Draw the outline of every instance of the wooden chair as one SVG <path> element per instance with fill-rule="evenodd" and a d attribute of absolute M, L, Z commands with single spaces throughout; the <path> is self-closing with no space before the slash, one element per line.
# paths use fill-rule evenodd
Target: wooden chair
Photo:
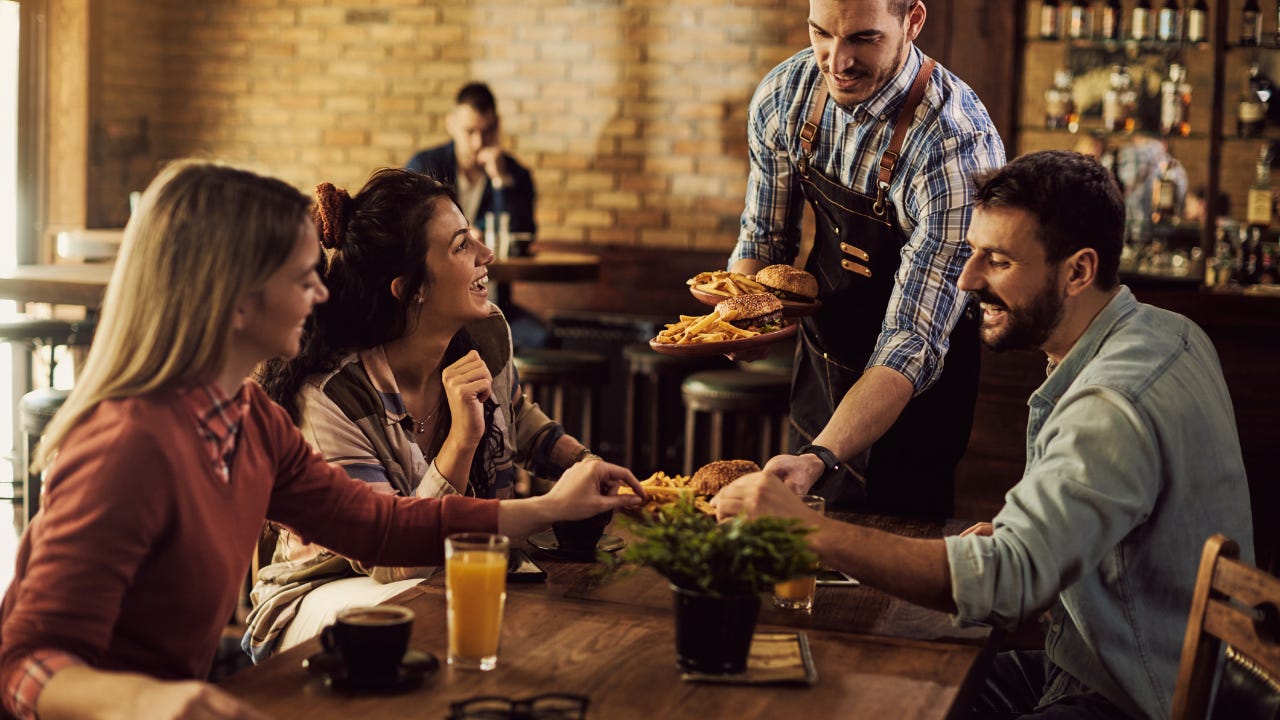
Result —
<path fill-rule="evenodd" d="M 1238 561 L 1238 544 L 1218 533 L 1209 539 L 1204 547 L 1183 647 L 1171 718 L 1177 720 L 1280 718 L 1280 579 Z M 1219 661 L 1223 641 L 1227 646 L 1225 658 Z"/>

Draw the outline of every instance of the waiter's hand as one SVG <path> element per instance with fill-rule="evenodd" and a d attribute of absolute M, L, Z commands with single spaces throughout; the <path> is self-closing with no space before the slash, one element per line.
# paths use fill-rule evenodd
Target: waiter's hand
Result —
<path fill-rule="evenodd" d="M 725 357 L 734 362 L 752 362 L 766 358 L 770 352 L 769 346 L 757 346 L 759 347 L 750 348 L 742 351 L 730 353 L 726 353 Z"/>
<path fill-rule="evenodd" d="M 801 519 L 811 525 L 817 525 L 821 516 L 805 506 L 796 495 L 788 490 L 777 476 L 767 471 L 749 474 L 735 480 L 718 493 L 714 503 L 717 513 L 717 519 L 722 520 L 739 515 L 752 519 L 762 516 L 789 517 Z"/>
<path fill-rule="evenodd" d="M 817 455 L 807 453 L 799 456 L 787 454 L 775 456 L 766 463 L 764 471 L 780 480 L 797 495 L 805 495 L 821 477 L 826 468 L 822 461 Z"/>

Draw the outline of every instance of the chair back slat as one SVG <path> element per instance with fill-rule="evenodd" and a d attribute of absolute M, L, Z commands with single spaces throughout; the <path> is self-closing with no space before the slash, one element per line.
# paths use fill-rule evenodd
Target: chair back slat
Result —
<path fill-rule="evenodd" d="M 1188 621 L 1171 716 L 1175 720 L 1203 720 L 1207 716 L 1223 643 L 1230 645 L 1249 660 L 1255 668 L 1275 679 L 1280 675 L 1280 580 L 1263 571 L 1240 562 L 1238 545 L 1224 536 L 1217 534 L 1207 541 L 1204 548 Z M 1256 609 L 1270 605 L 1265 614 Z"/>

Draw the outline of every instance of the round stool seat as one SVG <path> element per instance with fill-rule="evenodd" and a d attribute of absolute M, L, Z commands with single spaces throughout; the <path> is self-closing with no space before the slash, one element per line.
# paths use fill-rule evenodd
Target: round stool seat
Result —
<path fill-rule="evenodd" d="M 522 351 L 513 359 L 522 381 L 534 383 L 551 383 L 568 380 L 573 380 L 585 383 L 602 383 L 608 380 L 609 365 L 608 361 L 604 356 L 594 353 L 577 351 L 546 349 L 531 349 Z"/>
<path fill-rule="evenodd" d="M 23 395 L 19 403 L 19 410 L 21 430 L 24 434 L 35 437 L 42 435 L 45 429 L 55 414 L 62 406 L 69 395 L 70 390 L 47 388 L 32 391 Z"/>
<path fill-rule="evenodd" d="M 714 370 L 695 373 L 686 378 L 682 384 L 682 393 L 686 406 L 695 410 L 716 411 L 741 411 L 748 410 L 769 413 L 785 413 L 789 410 L 790 376 L 780 374 L 737 370 Z"/>
<path fill-rule="evenodd" d="M 796 342 L 793 340 L 776 343 L 770 347 L 768 355 L 761 359 L 753 361 L 740 361 L 734 364 L 740 369 L 751 372 L 779 374 L 790 377 L 794 367 L 795 360 Z"/>
<path fill-rule="evenodd" d="M 43 340 L 52 344 L 65 344 L 76 335 L 76 324 L 67 320 L 35 318 L 23 318 L 5 322 L 0 322 L 0 341 L 8 342 L 13 341 L 22 341 Z"/>

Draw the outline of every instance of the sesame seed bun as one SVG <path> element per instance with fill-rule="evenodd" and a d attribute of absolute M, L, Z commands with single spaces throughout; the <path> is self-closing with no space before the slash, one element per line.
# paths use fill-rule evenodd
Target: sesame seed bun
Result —
<path fill-rule="evenodd" d="M 816 280 L 811 274 L 789 265 L 775 264 L 763 268 L 756 273 L 754 277 L 756 281 L 784 299 L 803 301 L 812 301 L 817 298 L 818 288 Z"/>
<path fill-rule="evenodd" d="M 717 304 L 715 308 L 721 319 L 740 328 L 761 332 L 779 327 L 782 319 L 782 304 L 777 297 L 768 293 L 754 293 L 728 298 Z"/>
<path fill-rule="evenodd" d="M 690 483 L 694 488 L 696 493 L 702 495 L 713 495 L 738 478 L 749 473 L 757 472 L 761 469 L 756 463 L 748 460 L 722 460 L 709 463 L 697 470 L 691 478 Z"/>

